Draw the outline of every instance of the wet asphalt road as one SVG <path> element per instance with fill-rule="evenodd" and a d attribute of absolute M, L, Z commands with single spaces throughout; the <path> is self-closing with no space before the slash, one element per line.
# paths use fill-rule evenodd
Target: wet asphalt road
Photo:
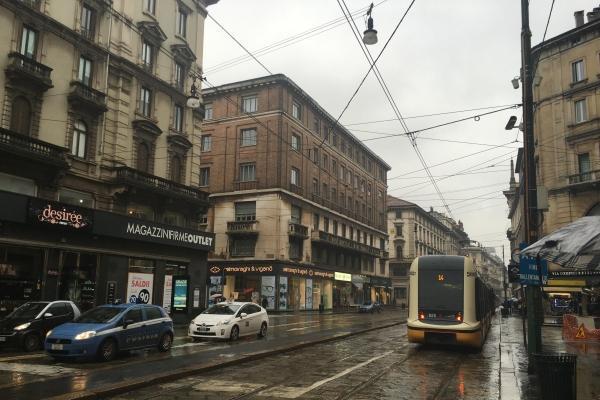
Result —
<path fill-rule="evenodd" d="M 477 352 L 455 349 L 426 347 L 407 343 L 405 325 L 387 328 L 352 337 L 266 358 L 163 384 L 151 386 L 114 397 L 119 400 L 130 399 L 297 399 L 392 399 L 396 400 L 439 399 L 535 399 L 535 392 L 526 381 L 519 384 L 509 381 L 503 383 L 512 387 L 503 388 L 501 380 L 503 376 L 513 376 L 510 367 L 502 368 L 502 358 L 507 361 L 506 355 L 499 351 L 500 331 L 500 319 L 496 318 L 483 351 Z"/>
<path fill-rule="evenodd" d="M 48 398 L 73 393 L 89 392 L 103 387 L 126 383 L 132 379 L 139 379 L 159 373 L 194 366 L 217 365 L 221 362 L 249 355 L 272 348 L 290 346 L 301 342 L 317 340 L 351 332 L 356 330 L 367 329 L 394 322 L 401 322 L 406 317 L 401 311 L 387 310 L 380 314 L 315 314 L 277 315 L 271 316 L 269 334 L 265 340 L 252 337 L 244 338 L 234 343 L 215 341 L 193 342 L 185 336 L 187 327 L 176 328 L 176 338 L 171 352 L 164 354 L 154 350 L 133 352 L 108 363 L 86 362 L 57 362 L 41 352 L 31 354 L 0 352 L 0 396 L 3 400 L 14 399 L 22 400 Z"/>

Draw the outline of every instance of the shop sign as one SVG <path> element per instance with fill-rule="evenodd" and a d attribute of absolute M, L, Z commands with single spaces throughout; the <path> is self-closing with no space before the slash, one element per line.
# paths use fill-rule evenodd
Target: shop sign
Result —
<path fill-rule="evenodd" d="M 63 227 L 79 230 L 91 228 L 92 222 L 92 211 L 69 205 L 35 198 L 31 198 L 29 205 L 29 216 L 31 221 L 50 226 Z"/>
<path fill-rule="evenodd" d="M 101 235 L 137 240 L 161 244 L 184 247 L 208 251 L 214 249 L 214 234 L 210 233 L 156 223 L 148 221 L 142 221 L 111 213 L 99 211 L 95 211 L 95 218 L 94 233 Z"/>
<path fill-rule="evenodd" d="M 352 274 L 351 279 L 352 283 L 357 284 L 361 284 L 368 283 L 370 282 L 370 278 L 368 276 L 357 274 Z"/>
<path fill-rule="evenodd" d="M 335 274 L 333 273 L 335 272 L 326 271 L 314 270 L 313 273 L 315 277 L 319 277 L 323 278 L 334 279 Z"/>
<path fill-rule="evenodd" d="M 163 307 L 169 314 L 171 311 L 171 303 L 173 284 L 173 276 L 171 275 L 165 275 L 164 281 L 163 292 Z"/>
<path fill-rule="evenodd" d="M 335 272 L 334 275 L 334 279 L 340 281 L 345 281 L 350 282 L 352 281 L 352 277 L 351 274 L 339 272 Z"/>
<path fill-rule="evenodd" d="M 128 279 L 127 298 L 129 303 L 139 303 L 148 304 L 152 302 L 153 279 L 153 274 L 141 273 L 132 273 L 131 271 L 128 275 Z"/>
<path fill-rule="evenodd" d="M 188 282 L 187 278 L 174 278 L 174 286 L 173 307 L 176 309 L 183 309 L 187 307 L 187 298 Z"/>
<path fill-rule="evenodd" d="M 575 270 L 571 271 L 551 271 L 549 272 L 549 276 L 550 278 L 559 277 L 585 277 L 600 276 L 600 271 L 598 270 Z"/>
<path fill-rule="evenodd" d="M 243 274 L 248 273 L 253 274 L 260 273 L 258 274 L 267 273 L 273 273 L 275 269 L 272 265 L 241 265 L 237 266 L 233 265 L 231 266 L 211 266 L 209 269 L 210 273 L 214 275 L 224 274 L 239 273 Z"/>

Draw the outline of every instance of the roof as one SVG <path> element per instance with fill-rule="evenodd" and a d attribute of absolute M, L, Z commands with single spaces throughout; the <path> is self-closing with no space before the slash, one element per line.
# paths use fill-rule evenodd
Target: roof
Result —
<path fill-rule="evenodd" d="M 409 202 L 393 196 L 389 195 L 387 195 L 387 204 L 388 208 L 393 207 L 419 207 L 417 204 Z"/>
<path fill-rule="evenodd" d="M 577 37 L 585 33 L 596 31 L 600 28 L 600 19 L 595 19 L 577 27 L 576 27 L 563 33 L 538 44 L 532 47 L 532 53 L 534 54 L 542 51 L 542 49 L 546 50 L 554 46 L 559 45 L 565 41 L 570 40 L 575 37 Z"/>
<path fill-rule="evenodd" d="M 287 84 L 297 93 L 306 100 L 324 117 L 330 120 L 332 124 L 336 123 L 338 119 L 331 115 L 324 109 L 309 95 L 303 90 L 297 84 L 284 74 L 274 74 L 266 76 L 230 83 L 210 88 L 202 88 L 202 95 L 207 96 L 216 95 L 220 92 L 226 92 L 237 91 L 272 84 Z M 365 150 L 388 170 L 391 170 L 391 166 L 369 148 L 365 144 L 342 125 L 337 123 L 339 129 L 352 139 L 358 145 Z"/>

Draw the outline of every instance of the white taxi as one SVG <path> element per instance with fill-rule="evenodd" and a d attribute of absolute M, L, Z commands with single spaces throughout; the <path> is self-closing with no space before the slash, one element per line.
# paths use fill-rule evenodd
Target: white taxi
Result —
<path fill-rule="evenodd" d="M 192 320 L 189 325 L 188 336 L 194 339 L 209 338 L 237 340 L 240 336 L 257 335 L 264 338 L 267 334 L 268 324 L 268 318 L 267 311 L 262 307 L 257 304 L 249 302 L 222 302 L 217 304 L 212 305 Z"/>

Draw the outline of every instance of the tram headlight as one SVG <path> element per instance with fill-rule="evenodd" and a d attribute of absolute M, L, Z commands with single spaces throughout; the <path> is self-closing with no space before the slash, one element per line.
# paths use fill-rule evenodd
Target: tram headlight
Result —
<path fill-rule="evenodd" d="M 460 322 L 464 321 L 463 320 L 463 317 L 461 312 L 458 312 L 456 315 L 456 320 Z"/>
<path fill-rule="evenodd" d="M 419 311 L 418 315 L 418 319 L 420 320 L 424 320 L 425 319 L 425 315 L 423 311 Z"/>

